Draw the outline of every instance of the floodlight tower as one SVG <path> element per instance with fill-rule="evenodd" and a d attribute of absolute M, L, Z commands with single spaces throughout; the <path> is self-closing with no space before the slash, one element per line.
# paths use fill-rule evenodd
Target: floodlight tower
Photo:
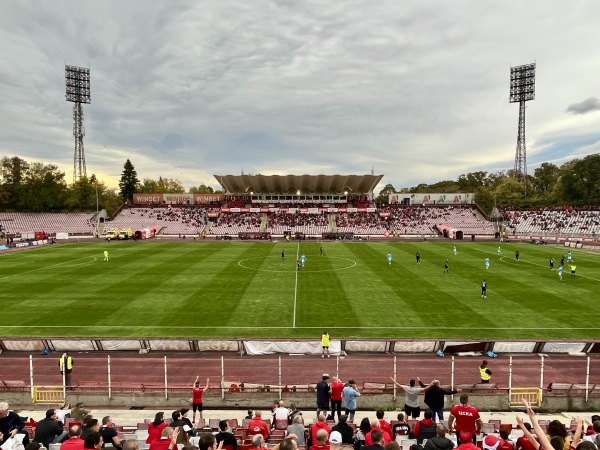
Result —
<path fill-rule="evenodd" d="M 84 149 L 83 138 L 85 134 L 85 129 L 83 125 L 84 116 L 83 112 L 82 103 L 91 103 L 90 88 L 90 69 L 80 67 L 65 65 L 66 100 L 74 103 L 73 110 L 73 117 L 74 121 L 73 132 L 75 139 L 74 162 L 73 183 L 86 176 L 86 169 Z"/>
<path fill-rule="evenodd" d="M 535 69 L 536 63 L 526 65 L 511 67 L 510 76 L 510 103 L 519 103 L 519 112 L 518 133 L 516 149 L 514 172 L 514 177 L 519 181 L 523 182 L 526 196 L 527 183 L 526 143 L 525 136 L 525 102 L 535 99 Z"/>

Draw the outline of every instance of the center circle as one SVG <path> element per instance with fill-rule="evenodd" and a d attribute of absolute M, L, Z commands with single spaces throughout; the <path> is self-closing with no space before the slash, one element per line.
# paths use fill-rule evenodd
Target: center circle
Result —
<path fill-rule="evenodd" d="M 284 261 L 278 256 L 268 256 L 264 257 L 257 257 L 249 258 L 238 261 L 238 265 L 243 268 L 257 271 L 272 272 L 292 272 L 296 270 L 296 259 L 287 257 Z M 307 255 L 305 266 L 301 268 L 301 272 L 326 272 L 350 269 L 357 265 L 356 261 L 348 258 L 336 257 L 334 256 Z M 323 262 L 327 260 L 336 260 L 331 267 L 324 267 Z"/>

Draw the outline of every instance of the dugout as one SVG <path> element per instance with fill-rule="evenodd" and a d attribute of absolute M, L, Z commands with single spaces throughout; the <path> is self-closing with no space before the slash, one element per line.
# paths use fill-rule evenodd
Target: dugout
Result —
<path fill-rule="evenodd" d="M 459 230 L 451 228 L 445 225 L 439 224 L 441 225 L 437 225 L 437 228 L 439 232 L 443 237 L 456 240 L 463 240 L 464 238 L 464 234 L 462 230 Z"/>

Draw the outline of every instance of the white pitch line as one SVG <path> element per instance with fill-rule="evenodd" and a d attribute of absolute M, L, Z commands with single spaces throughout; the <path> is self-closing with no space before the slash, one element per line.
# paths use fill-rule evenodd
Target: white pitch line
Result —
<path fill-rule="evenodd" d="M 46 266 L 41 267 L 36 269 L 32 269 L 10 275 L 5 276 L 0 278 L 2 280 L 10 278 L 16 276 L 20 276 L 24 274 L 41 270 L 47 270 L 50 268 L 56 267 L 77 261 L 82 259 L 95 258 L 91 261 L 85 261 L 81 263 L 72 264 L 65 267 L 70 267 L 82 265 L 87 265 L 92 263 L 98 259 L 95 256 L 89 255 L 83 257 L 69 260 L 54 264 Z"/>

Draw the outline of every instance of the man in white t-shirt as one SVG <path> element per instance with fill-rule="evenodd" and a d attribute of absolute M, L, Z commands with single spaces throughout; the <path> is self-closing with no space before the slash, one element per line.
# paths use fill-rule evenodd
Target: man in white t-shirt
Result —
<path fill-rule="evenodd" d="M 284 406 L 284 402 L 285 401 L 281 400 L 278 403 L 278 407 L 274 409 L 272 415 L 274 420 L 273 421 L 273 428 L 275 428 L 275 424 L 277 420 L 281 420 L 286 422 L 286 428 L 287 426 L 288 416 L 290 413 L 289 409 Z"/>

